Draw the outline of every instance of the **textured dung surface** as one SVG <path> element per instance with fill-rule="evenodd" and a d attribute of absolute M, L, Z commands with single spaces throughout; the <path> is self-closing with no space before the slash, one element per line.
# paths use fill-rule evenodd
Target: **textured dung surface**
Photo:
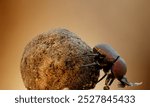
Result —
<path fill-rule="evenodd" d="M 30 42 L 29 42 L 25 48 L 22 58 L 20 68 L 21 68 L 21 72 L 24 84 L 27 89 L 62 89 L 66 88 L 71 89 L 91 89 L 95 87 L 97 81 L 99 76 L 99 72 L 93 67 L 81 67 L 81 64 L 82 65 L 94 62 L 92 57 L 88 57 L 84 55 L 92 52 L 90 47 L 73 33 L 65 29 L 55 29 L 45 33 L 41 34 L 36 37 Z"/>

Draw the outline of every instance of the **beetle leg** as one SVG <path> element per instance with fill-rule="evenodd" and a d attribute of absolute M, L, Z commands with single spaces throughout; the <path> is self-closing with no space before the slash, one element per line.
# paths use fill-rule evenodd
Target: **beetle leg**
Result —
<path fill-rule="evenodd" d="M 105 86 L 102 88 L 105 90 L 109 90 L 110 88 L 109 87 L 109 83 L 112 78 L 112 74 L 108 74 L 106 79 L 105 82 Z M 112 82 L 113 82 L 113 81 L 112 80 Z"/>
<path fill-rule="evenodd" d="M 116 78 L 111 78 L 111 81 L 109 82 L 109 86 L 112 84 L 115 79 Z"/>
<path fill-rule="evenodd" d="M 109 90 L 111 88 L 109 86 L 105 86 L 104 85 L 103 90 Z"/>
<path fill-rule="evenodd" d="M 88 56 L 99 56 L 99 54 L 85 54 Z"/>
<path fill-rule="evenodd" d="M 103 77 L 99 79 L 97 83 L 104 79 L 107 75 L 107 73 L 105 73 Z"/>
<path fill-rule="evenodd" d="M 83 67 L 92 66 L 98 65 L 95 61 L 94 63 L 83 65 L 82 64 Z"/>
<path fill-rule="evenodd" d="M 142 82 L 138 83 L 131 83 L 130 81 L 130 86 L 138 86 L 142 84 Z"/>
<path fill-rule="evenodd" d="M 120 83 L 118 85 L 119 88 L 123 88 L 127 85 L 125 83 L 120 81 Z"/>
<path fill-rule="evenodd" d="M 113 82 L 115 80 L 114 76 L 110 73 L 109 75 L 108 73 L 106 80 L 105 81 L 105 85 L 103 89 L 105 90 L 109 90 L 110 88 L 109 87 Z"/>
<path fill-rule="evenodd" d="M 128 82 L 127 78 L 124 76 L 121 80 L 120 79 L 121 83 L 123 83 L 128 86 L 137 86 L 142 84 L 142 82 L 138 83 L 134 83 Z"/>

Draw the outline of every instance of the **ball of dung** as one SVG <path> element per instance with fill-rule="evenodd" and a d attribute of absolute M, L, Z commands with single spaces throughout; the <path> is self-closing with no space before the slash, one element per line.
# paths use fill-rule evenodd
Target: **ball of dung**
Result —
<path fill-rule="evenodd" d="M 81 65 L 85 65 L 94 62 L 94 61 L 93 57 L 90 57 L 86 55 L 92 53 L 92 49 L 75 34 L 65 29 L 55 29 L 53 30 L 52 30 L 47 33 L 43 33 L 37 36 L 27 44 L 24 50 L 24 52 L 22 56 L 20 67 L 21 69 L 21 73 L 24 84 L 27 89 L 36 90 L 40 89 L 44 90 L 48 90 L 65 89 L 65 88 L 70 89 L 91 89 L 95 87 L 96 83 L 98 80 L 99 75 L 99 71 L 94 67 L 84 67 Z"/>

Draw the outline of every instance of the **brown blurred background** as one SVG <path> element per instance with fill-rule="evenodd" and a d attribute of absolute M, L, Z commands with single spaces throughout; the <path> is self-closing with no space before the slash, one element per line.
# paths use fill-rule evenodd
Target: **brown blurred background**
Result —
<path fill-rule="evenodd" d="M 128 70 L 127 75 L 129 81 L 138 82 L 142 81 L 144 85 L 136 87 L 128 87 L 124 89 L 150 89 L 150 31 L 150 0 L 0 0 L 0 89 L 25 89 L 23 82 L 21 78 L 20 69 L 20 62 L 22 54 L 24 50 L 25 45 L 34 37 L 39 33 L 46 32 L 51 29 L 61 27 L 66 28 L 73 32 L 77 34 L 88 44 L 92 47 L 97 44 L 102 43 L 107 43 L 111 44 L 126 61 L 128 66 Z M 102 89 L 104 82 L 103 80 L 101 83 L 97 84 L 96 89 Z M 110 87 L 113 89 L 117 89 L 117 81 Z"/>

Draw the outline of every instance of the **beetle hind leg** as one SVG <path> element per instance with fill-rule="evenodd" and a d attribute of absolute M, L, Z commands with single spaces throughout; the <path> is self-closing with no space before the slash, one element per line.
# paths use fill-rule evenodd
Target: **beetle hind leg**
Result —
<path fill-rule="evenodd" d="M 120 81 L 120 83 L 118 85 L 119 88 L 123 88 L 127 85 L 125 83 Z"/>
<path fill-rule="evenodd" d="M 125 76 L 119 81 L 121 82 L 120 87 L 122 84 L 125 88 L 126 84 L 128 86 L 138 86 L 142 84 L 142 82 L 138 83 L 136 83 L 128 82 L 127 78 Z"/>

